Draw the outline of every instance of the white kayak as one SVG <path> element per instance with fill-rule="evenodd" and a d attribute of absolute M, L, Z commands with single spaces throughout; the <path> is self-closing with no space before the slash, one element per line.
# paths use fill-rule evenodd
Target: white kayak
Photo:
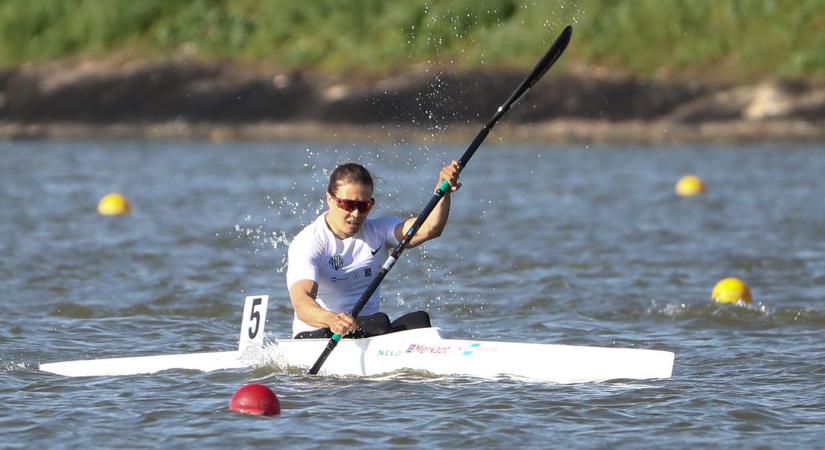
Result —
<path fill-rule="evenodd" d="M 440 375 L 453 375 L 486 378 L 506 377 L 537 382 L 568 383 L 596 382 L 619 379 L 662 379 L 671 377 L 675 355 L 671 352 L 654 350 L 454 339 L 443 338 L 438 328 L 422 328 L 363 339 L 343 339 L 322 366 L 320 374 L 343 376 L 372 376 L 402 371 L 417 371 Z M 240 347 L 237 351 L 215 352 L 72 361 L 42 364 L 39 370 L 69 377 L 135 375 L 177 369 L 205 371 L 239 369 L 273 365 L 283 369 L 311 367 L 327 345 L 328 339 L 279 339 L 263 344 L 263 327 L 268 296 L 249 296 L 246 301 L 241 331 Z"/>

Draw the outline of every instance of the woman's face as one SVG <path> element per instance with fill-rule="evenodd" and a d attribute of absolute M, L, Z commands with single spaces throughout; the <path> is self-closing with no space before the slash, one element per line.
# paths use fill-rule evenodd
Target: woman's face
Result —
<path fill-rule="evenodd" d="M 372 206 L 372 187 L 358 183 L 346 183 L 338 185 L 334 195 L 327 193 L 326 197 L 329 210 L 326 217 L 327 222 L 331 230 L 338 238 L 343 239 L 350 237 L 357 233 L 367 218 L 370 210 L 361 211 L 366 203 Z M 350 211 L 346 210 L 353 206 L 350 202 L 346 202 L 346 200 L 360 202 L 361 208 L 354 208 Z"/>

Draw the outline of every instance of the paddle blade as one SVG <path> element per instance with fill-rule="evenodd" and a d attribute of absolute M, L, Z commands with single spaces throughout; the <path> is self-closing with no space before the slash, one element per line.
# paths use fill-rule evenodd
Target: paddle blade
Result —
<path fill-rule="evenodd" d="M 572 34 L 572 26 L 567 25 L 556 40 L 541 59 L 534 67 L 521 84 L 505 102 L 490 122 L 490 127 L 528 92 L 556 62 L 566 49 L 570 41 Z"/>
<path fill-rule="evenodd" d="M 528 88 L 533 86 L 555 63 L 565 50 L 569 43 L 572 36 L 572 26 L 568 24 L 541 60 L 536 65 L 530 75 L 526 78 L 530 80 Z"/>

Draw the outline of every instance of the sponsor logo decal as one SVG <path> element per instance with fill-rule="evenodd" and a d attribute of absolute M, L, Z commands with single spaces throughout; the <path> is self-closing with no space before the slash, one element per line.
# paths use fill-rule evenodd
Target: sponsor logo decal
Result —
<path fill-rule="evenodd" d="M 366 277 L 370 277 L 372 276 L 372 272 L 370 267 L 366 267 L 364 271 L 364 276 Z"/>
<path fill-rule="evenodd" d="M 383 243 L 382 243 L 374 250 L 370 249 L 372 255 L 374 256 L 380 250 L 383 245 Z"/>
<path fill-rule="evenodd" d="M 406 349 L 406 353 L 431 354 L 444 354 L 448 352 L 452 347 L 448 346 L 426 345 L 414 344 L 410 344 L 410 346 Z"/>
<path fill-rule="evenodd" d="M 379 349 L 377 352 L 377 356 L 381 356 L 394 357 L 402 355 L 400 350 L 397 350 Z"/>
<path fill-rule="evenodd" d="M 479 343 L 473 343 L 469 345 L 469 349 L 468 350 L 464 350 L 462 353 L 463 356 L 467 356 L 472 355 L 474 351 L 478 349 L 482 345 Z"/>
<path fill-rule="evenodd" d="M 329 267 L 335 270 L 339 270 L 343 265 L 343 259 L 342 255 L 334 255 L 332 256 L 331 256 L 328 262 Z"/>

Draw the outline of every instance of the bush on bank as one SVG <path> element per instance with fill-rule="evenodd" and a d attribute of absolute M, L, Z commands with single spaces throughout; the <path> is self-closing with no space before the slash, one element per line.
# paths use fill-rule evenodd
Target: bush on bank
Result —
<path fill-rule="evenodd" d="M 816 32 L 824 27 L 825 0 L 694 0 L 687 2 L 652 0 L 617 1 L 607 0 L 528 1 L 506 0 L 413 0 L 393 3 L 380 0 L 316 0 L 309 2 L 286 0 L 8 0 L 0 2 L 0 65 L 7 66 L 65 58 L 104 58 L 113 56 L 138 59 L 189 58 L 204 60 L 230 60 L 245 64 L 258 64 L 285 69 L 307 69 L 347 75 L 371 75 L 399 72 L 419 64 L 441 64 L 458 68 L 530 65 L 567 22 L 575 25 L 573 48 L 561 63 L 564 68 L 596 66 L 638 75 L 688 79 L 697 77 L 725 81 L 749 81 L 770 77 L 825 79 L 825 33 Z"/>

